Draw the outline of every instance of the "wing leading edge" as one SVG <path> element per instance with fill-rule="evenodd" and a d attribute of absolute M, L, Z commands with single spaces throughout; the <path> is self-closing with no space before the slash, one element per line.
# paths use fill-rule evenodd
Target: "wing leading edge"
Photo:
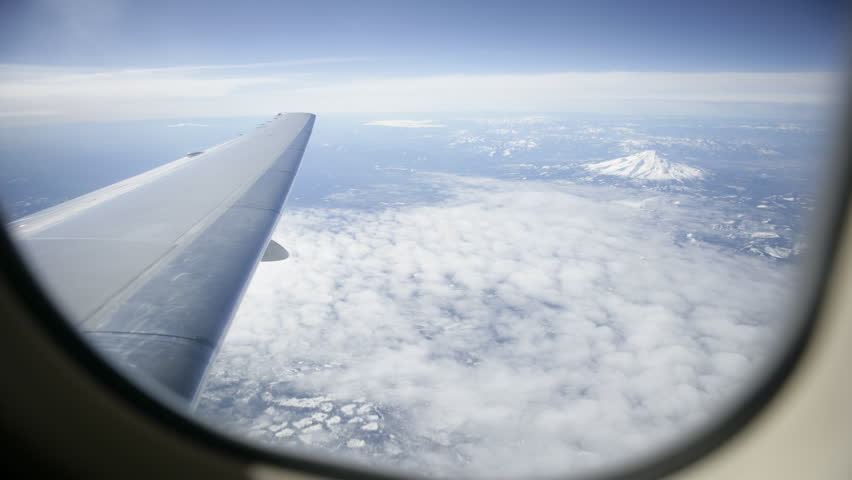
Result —
<path fill-rule="evenodd" d="M 301 161 L 316 117 L 311 113 L 281 114 L 252 132 L 198 154 L 189 155 L 161 167 L 9 224 L 33 269 L 49 293 L 91 342 L 130 374 L 142 372 L 188 401 L 193 401 L 255 267 L 263 255 Z"/>

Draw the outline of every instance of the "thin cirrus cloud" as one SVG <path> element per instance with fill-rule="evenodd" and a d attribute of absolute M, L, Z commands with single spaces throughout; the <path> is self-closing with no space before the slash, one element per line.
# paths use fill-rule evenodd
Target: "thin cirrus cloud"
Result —
<path fill-rule="evenodd" d="M 260 265 L 212 370 L 198 408 L 199 414 L 227 420 L 256 439 L 280 446 L 308 445 L 351 453 L 357 460 L 440 475 L 521 476 L 575 472 L 645 453 L 708 419 L 744 386 L 748 376 L 770 353 L 779 333 L 794 267 L 701 244 L 676 244 L 665 225 L 704 226 L 707 206 L 694 212 L 664 195 L 646 199 L 636 192 L 611 192 L 564 185 L 439 175 L 430 181 L 449 198 L 435 202 L 372 210 L 307 208 L 287 210 L 275 237 L 293 253 L 285 265 Z"/>
<path fill-rule="evenodd" d="M 712 111 L 743 112 L 743 105 L 818 105 L 832 102 L 836 96 L 837 73 L 758 73 L 588 72 L 513 74 L 461 74 L 404 77 L 392 74 L 380 76 L 343 72 L 345 64 L 372 61 L 363 57 L 345 58 L 330 57 L 297 61 L 271 62 L 242 65 L 206 65 L 157 68 L 105 69 L 0 65 L 0 116 L 7 121 L 18 117 L 28 121 L 65 121 L 135 119 L 216 116 L 263 115 L 279 111 L 345 112 L 483 112 L 623 111 L 628 107 L 651 113 L 674 113 Z M 334 73 L 295 70 L 324 64 L 338 64 Z M 57 112 L 50 116 L 26 114 L 30 112 Z"/>

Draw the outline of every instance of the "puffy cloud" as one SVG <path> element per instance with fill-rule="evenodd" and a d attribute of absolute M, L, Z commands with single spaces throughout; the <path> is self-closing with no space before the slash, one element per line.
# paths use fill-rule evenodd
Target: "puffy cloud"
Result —
<path fill-rule="evenodd" d="M 485 136 L 479 135 L 471 135 L 469 131 L 465 130 L 457 131 L 449 145 L 451 147 L 472 147 L 473 151 L 493 157 L 498 154 L 503 157 L 510 157 L 517 152 L 526 152 L 535 150 L 539 148 L 540 138 L 536 135 L 524 135 L 518 136 L 519 132 L 513 129 L 499 128 L 495 128 L 484 133 L 489 134 L 494 134 Z"/>
<path fill-rule="evenodd" d="M 271 444 L 350 451 L 361 461 L 447 475 L 472 474 L 488 477 L 573 472 L 646 453 L 707 420 L 739 392 L 745 381 L 771 351 L 785 318 L 781 316 L 795 267 L 700 243 L 676 243 L 668 225 L 699 223 L 704 213 L 685 210 L 663 195 L 643 202 L 643 193 L 556 183 L 520 182 L 442 175 L 429 180 L 449 197 L 437 202 L 371 210 L 337 209 L 288 209 L 275 236 L 293 254 L 286 263 L 260 265 L 213 368 L 198 411 L 219 421 L 231 415 L 231 425 Z"/>

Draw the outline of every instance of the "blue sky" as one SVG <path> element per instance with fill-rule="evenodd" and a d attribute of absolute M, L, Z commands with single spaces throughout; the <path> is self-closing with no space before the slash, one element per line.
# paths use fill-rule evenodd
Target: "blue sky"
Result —
<path fill-rule="evenodd" d="M 267 110 L 307 109 L 312 111 L 482 111 L 490 108 L 541 112 L 549 102 L 535 96 L 548 91 L 553 98 L 583 97 L 581 102 L 555 103 L 556 110 L 597 110 L 615 107 L 620 100 L 660 101 L 659 91 L 636 89 L 659 80 L 659 77 L 623 77 L 619 85 L 593 76 L 577 81 L 557 75 L 566 73 L 633 72 L 702 73 L 782 73 L 781 77 L 696 78 L 682 75 L 671 77 L 677 88 L 668 88 L 665 101 L 683 102 L 814 103 L 831 82 L 824 76 L 794 77 L 790 73 L 841 72 L 846 18 L 842 2 L 128 2 L 95 0 L 6 3 L 0 16 L 0 118 L 102 119 L 267 114 Z M 608 85 L 608 91 L 593 93 L 613 105 L 606 107 L 585 94 L 589 86 Z M 492 84 L 488 96 L 477 100 L 476 84 Z M 103 105 L 96 113 L 87 112 L 74 102 Z M 68 74 L 90 89 L 69 88 Z M 155 106 L 164 95 L 177 107 Z M 104 92 L 116 92 L 106 104 Z M 273 99 L 276 107 L 262 108 Z"/>
<path fill-rule="evenodd" d="M 400 64 L 408 72 L 544 72 L 574 70 L 759 71 L 821 71 L 837 69 L 838 45 L 842 32 L 841 2 L 676 2 L 670 1 L 532 2 L 502 1 L 474 2 L 434 2 L 412 1 L 374 2 L 220 2 L 196 1 L 174 2 L 75 2 L 57 9 L 58 2 L 23 2 L 0 20 L 3 63 L 104 66 L 167 66 L 185 64 L 246 63 L 303 58 L 354 56 L 375 57 L 374 69 Z"/>

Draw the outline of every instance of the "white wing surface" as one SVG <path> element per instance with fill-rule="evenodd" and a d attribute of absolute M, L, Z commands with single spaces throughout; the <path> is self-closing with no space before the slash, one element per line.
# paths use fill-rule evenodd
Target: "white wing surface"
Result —
<path fill-rule="evenodd" d="M 57 304 L 100 350 L 132 373 L 142 372 L 186 399 L 192 401 L 256 265 L 262 257 L 298 169 L 316 117 L 310 113 L 281 114 L 252 132 L 198 154 L 194 153 L 153 170 L 19 220 L 9 225 L 35 272 Z"/>

